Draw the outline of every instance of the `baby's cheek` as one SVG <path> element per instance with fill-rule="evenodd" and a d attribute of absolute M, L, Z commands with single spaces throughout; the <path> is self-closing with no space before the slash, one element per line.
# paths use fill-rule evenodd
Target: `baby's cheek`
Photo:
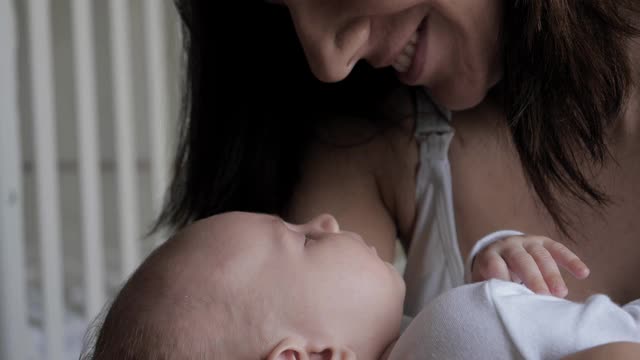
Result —
<path fill-rule="evenodd" d="M 379 279 L 382 280 L 378 288 L 379 292 L 379 297 L 384 304 L 385 302 L 384 308 L 388 310 L 393 323 L 397 322 L 399 323 L 402 317 L 406 288 L 405 282 L 399 272 L 390 263 L 385 263 L 385 269 L 384 267 L 385 274 L 380 276 Z"/>

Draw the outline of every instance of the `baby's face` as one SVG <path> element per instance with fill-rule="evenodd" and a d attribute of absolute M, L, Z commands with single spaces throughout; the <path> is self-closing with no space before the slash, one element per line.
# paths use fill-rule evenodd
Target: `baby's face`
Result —
<path fill-rule="evenodd" d="M 222 283 L 226 294 L 248 314 L 264 314 L 266 319 L 273 319 L 268 332 L 301 332 L 307 337 L 323 343 L 339 343 L 350 346 L 362 359 L 375 357 L 399 332 L 405 288 L 402 278 L 392 265 L 381 260 L 374 249 L 368 246 L 358 234 L 339 230 L 339 225 L 333 217 L 326 214 L 301 225 L 287 223 L 276 217 L 249 213 L 226 213 L 195 223 L 180 236 L 194 245 L 192 249 L 198 254 L 197 258 L 206 259 L 206 265 L 197 265 L 197 261 L 190 262 L 219 289 Z M 206 282 L 193 286 L 206 286 Z M 204 244 L 215 244 L 210 247 Z"/>

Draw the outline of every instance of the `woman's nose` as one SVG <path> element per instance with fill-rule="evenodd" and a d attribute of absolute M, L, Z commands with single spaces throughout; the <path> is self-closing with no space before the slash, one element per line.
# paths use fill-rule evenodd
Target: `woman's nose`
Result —
<path fill-rule="evenodd" d="M 340 16 L 323 16 L 322 12 L 315 13 L 311 10 L 299 9 L 299 11 L 292 11 L 292 15 L 298 36 L 302 44 L 309 65 L 315 77 L 324 82 L 336 82 L 342 80 L 348 76 L 357 61 L 363 56 L 362 51 L 368 40 L 370 32 L 370 25 L 367 19 L 361 18 L 341 24 L 334 20 Z"/>
<path fill-rule="evenodd" d="M 335 233 L 340 231 L 339 225 L 337 221 L 332 215 L 327 214 L 323 214 L 316 217 L 309 221 L 306 225 L 311 231 L 320 231 L 324 232 Z"/>

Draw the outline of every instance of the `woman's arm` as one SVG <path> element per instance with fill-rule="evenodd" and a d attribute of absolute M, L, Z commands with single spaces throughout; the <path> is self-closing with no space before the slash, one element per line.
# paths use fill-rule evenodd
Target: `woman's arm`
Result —
<path fill-rule="evenodd" d="M 411 134 L 399 128 L 389 130 L 360 145 L 347 146 L 318 143 L 313 144 L 302 168 L 301 180 L 294 193 L 286 215 L 287 220 L 294 222 L 303 222 L 320 213 L 329 213 L 335 216 L 342 229 L 359 233 L 369 245 L 375 246 L 381 258 L 392 263 L 397 236 L 405 237 L 410 233 L 413 221 L 415 202 L 415 163 L 417 159 L 417 152 Z M 365 133 L 371 129 L 364 128 L 338 129 L 338 136 L 345 136 L 349 133 Z"/>
<path fill-rule="evenodd" d="M 576 353 L 562 359 L 564 360 L 619 360 L 636 359 L 640 358 L 640 343 L 624 342 L 617 342 L 615 343 L 611 343 L 598 346 Z"/>

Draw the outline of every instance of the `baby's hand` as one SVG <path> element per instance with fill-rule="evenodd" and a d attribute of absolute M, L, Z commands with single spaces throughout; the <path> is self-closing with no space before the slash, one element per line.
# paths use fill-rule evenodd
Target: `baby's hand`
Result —
<path fill-rule="evenodd" d="M 493 278 L 521 282 L 535 293 L 564 297 L 568 295 L 568 290 L 558 268 L 558 264 L 567 270 L 578 279 L 585 279 L 589 274 L 589 269 L 573 252 L 563 245 L 546 237 L 524 235 L 522 236 L 511 236 L 497 241 L 488 246 L 479 253 L 474 260 L 472 267 L 472 281 L 481 281 Z"/>

